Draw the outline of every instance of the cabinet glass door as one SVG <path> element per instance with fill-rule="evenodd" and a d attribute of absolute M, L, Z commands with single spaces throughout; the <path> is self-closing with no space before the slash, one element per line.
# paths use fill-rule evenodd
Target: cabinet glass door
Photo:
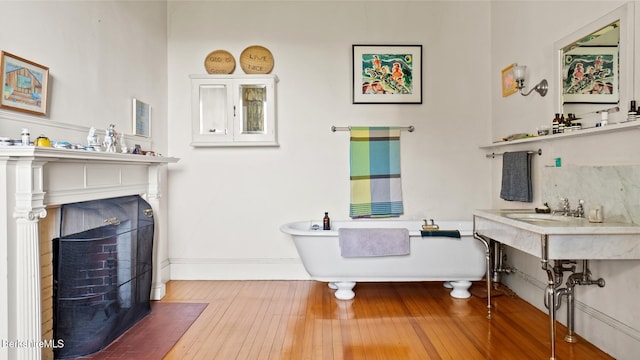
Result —
<path fill-rule="evenodd" d="M 266 133 L 268 124 L 267 119 L 267 85 L 240 85 L 240 92 L 241 99 L 240 104 L 240 117 L 242 120 L 240 131 L 243 134 L 262 134 Z"/>
<path fill-rule="evenodd" d="M 227 117 L 228 111 L 227 107 L 228 99 L 228 90 L 226 84 L 217 84 L 213 85 L 200 85 L 199 106 L 200 121 L 199 134 L 216 135 L 226 135 L 228 132 Z"/>

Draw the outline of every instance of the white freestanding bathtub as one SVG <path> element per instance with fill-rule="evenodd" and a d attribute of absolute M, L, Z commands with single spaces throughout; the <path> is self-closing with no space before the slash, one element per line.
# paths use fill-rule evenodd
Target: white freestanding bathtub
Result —
<path fill-rule="evenodd" d="M 314 280 L 328 282 L 330 288 L 336 289 L 335 297 L 342 300 L 352 299 L 355 295 L 353 288 L 357 282 L 422 281 L 445 281 L 445 286 L 452 287 L 451 296 L 458 298 L 466 298 L 470 296 L 469 289 L 472 281 L 481 280 L 486 273 L 486 246 L 472 236 L 473 227 L 471 221 L 443 221 L 437 223 L 441 230 L 460 230 L 461 238 L 435 236 L 421 237 L 422 222 L 405 220 L 383 220 L 361 219 L 363 220 L 333 221 L 330 230 L 322 230 L 322 221 L 302 221 L 289 223 L 281 226 L 281 231 L 291 235 L 306 270 Z M 337 232 L 340 227 L 359 228 L 405 228 L 409 230 L 410 238 L 410 255 L 394 256 L 344 258 L 341 254 Z"/>

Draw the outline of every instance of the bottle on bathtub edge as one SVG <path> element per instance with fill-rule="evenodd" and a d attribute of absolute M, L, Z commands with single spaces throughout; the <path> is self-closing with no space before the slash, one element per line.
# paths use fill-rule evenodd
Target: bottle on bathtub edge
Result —
<path fill-rule="evenodd" d="M 323 222 L 323 230 L 330 230 L 330 219 L 327 212 L 324 213 Z"/>

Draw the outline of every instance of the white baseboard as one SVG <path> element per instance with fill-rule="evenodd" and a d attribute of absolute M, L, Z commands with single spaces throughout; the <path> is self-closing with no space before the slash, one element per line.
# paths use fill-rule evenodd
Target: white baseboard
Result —
<path fill-rule="evenodd" d="M 160 263 L 160 281 L 152 284 L 151 293 L 151 300 L 161 300 L 166 294 L 166 284 L 170 279 L 170 263 L 168 259 L 166 259 Z"/>
<path fill-rule="evenodd" d="M 162 283 L 165 283 L 170 280 L 170 274 L 171 276 L 170 270 L 171 270 L 170 266 L 170 262 L 169 259 L 166 259 L 161 262 L 160 267 L 160 274 Z"/>
<path fill-rule="evenodd" d="M 298 258 L 213 258 L 203 259 L 181 258 L 169 258 L 170 266 L 170 280 L 307 280 L 311 279 Z"/>

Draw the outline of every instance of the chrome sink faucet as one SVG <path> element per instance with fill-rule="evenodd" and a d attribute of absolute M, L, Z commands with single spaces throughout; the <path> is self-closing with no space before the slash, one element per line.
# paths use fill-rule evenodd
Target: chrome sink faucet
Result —
<path fill-rule="evenodd" d="M 570 212 L 570 208 L 569 199 L 567 198 L 561 198 L 560 201 L 561 201 L 562 209 L 562 215 L 567 216 L 568 216 Z"/>
<path fill-rule="evenodd" d="M 584 213 L 585 215 L 584 208 L 584 200 L 580 199 L 577 207 L 575 216 L 580 218 L 584 218 Z"/>
<path fill-rule="evenodd" d="M 559 213 L 564 216 L 571 216 L 575 217 L 584 218 L 584 200 L 579 200 L 576 210 L 571 210 L 570 205 L 568 198 L 561 198 L 560 200 L 561 206 L 561 210 L 552 211 L 555 213 Z"/>

